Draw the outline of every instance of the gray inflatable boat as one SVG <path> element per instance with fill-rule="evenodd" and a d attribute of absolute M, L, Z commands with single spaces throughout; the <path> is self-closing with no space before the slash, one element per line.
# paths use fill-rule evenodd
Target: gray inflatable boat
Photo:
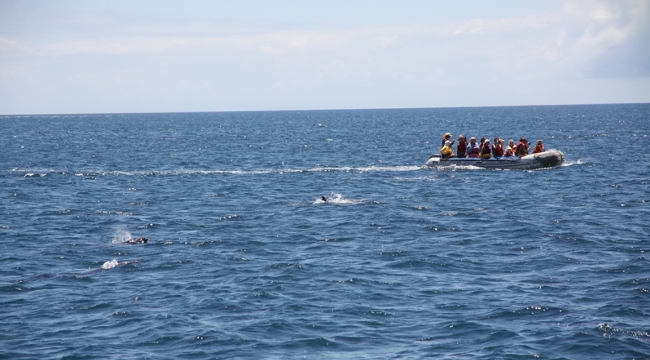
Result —
<path fill-rule="evenodd" d="M 442 166 L 474 166 L 483 168 L 504 169 L 523 169 L 527 170 L 560 166 L 565 160 L 564 154 L 558 150 L 549 150 L 541 153 L 528 155 L 521 158 L 515 156 L 511 157 L 502 157 L 498 159 L 492 158 L 485 160 L 478 158 L 443 158 L 439 155 L 432 155 L 425 165 L 433 167 Z"/>

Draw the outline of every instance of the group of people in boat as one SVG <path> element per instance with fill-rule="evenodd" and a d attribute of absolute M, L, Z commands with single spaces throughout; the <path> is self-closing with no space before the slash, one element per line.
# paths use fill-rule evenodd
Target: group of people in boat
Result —
<path fill-rule="evenodd" d="M 442 158 L 449 158 L 453 157 L 460 158 L 476 158 L 485 159 L 507 157 L 512 157 L 516 156 L 520 158 L 529 154 L 530 144 L 526 138 L 520 138 L 519 143 L 515 145 L 514 140 L 510 139 L 507 148 L 503 148 L 505 141 L 495 136 L 493 143 L 485 137 L 480 139 L 480 143 L 477 143 L 476 137 L 471 137 L 469 143 L 464 135 L 460 135 L 457 140 L 456 152 L 454 154 L 452 147 L 455 142 L 451 140 L 452 134 L 446 133 L 442 139 L 442 146 L 440 153 Z M 540 153 L 545 151 L 542 140 L 538 140 L 533 150 L 532 154 Z"/>

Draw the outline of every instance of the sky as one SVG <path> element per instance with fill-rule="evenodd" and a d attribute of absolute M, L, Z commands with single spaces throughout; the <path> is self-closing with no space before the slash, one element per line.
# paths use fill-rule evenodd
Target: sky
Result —
<path fill-rule="evenodd" d="M 0 0 L 0 114 L 44 114 L 173 112 L 399 108 L 620 103 L 650 102 L 650 0 L 492 0 L 399 0 L 330 0 L 326 1 L 268 0 L 212 1 L 128 0 Z"/>

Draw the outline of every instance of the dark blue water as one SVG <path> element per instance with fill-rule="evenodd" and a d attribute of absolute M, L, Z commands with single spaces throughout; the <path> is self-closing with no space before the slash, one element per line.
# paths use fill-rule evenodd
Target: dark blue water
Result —
<path fill-rule="evenodd" d="M 649 359 L 650 347 L 650 104 L 618 105 L 285 112 L 84 115 L 0 116 L 0 358 L 342 358 Z M 566 154 L 567 164 L 558 168 L 530 171 L 422 167 L 429 155 L 438 151 L 442 134 L 448 131 L 455 135 L 540 139 Z M 148 237 L 148 244 L 131 246 L 119 244 L 130 237 Z"/>

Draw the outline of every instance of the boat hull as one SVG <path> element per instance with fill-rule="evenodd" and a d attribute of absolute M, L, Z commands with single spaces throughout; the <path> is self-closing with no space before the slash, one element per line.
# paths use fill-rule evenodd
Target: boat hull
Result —
<path fill-rule="evenodd" d="M 564 154 L 558 150 L 550 150 L 541 153 L 528 155 L 521 158 L 515 157 L 503 157 L 499 159 L 492 158 L 485 160 L 477 158 L 442 158 L 438 155 L 434 155 L 426 162 L 425 166 L 474 166 L 482 168 L 505 169 L 522 169 L 527 170 L 560 166 L 565 160 Z"/>

